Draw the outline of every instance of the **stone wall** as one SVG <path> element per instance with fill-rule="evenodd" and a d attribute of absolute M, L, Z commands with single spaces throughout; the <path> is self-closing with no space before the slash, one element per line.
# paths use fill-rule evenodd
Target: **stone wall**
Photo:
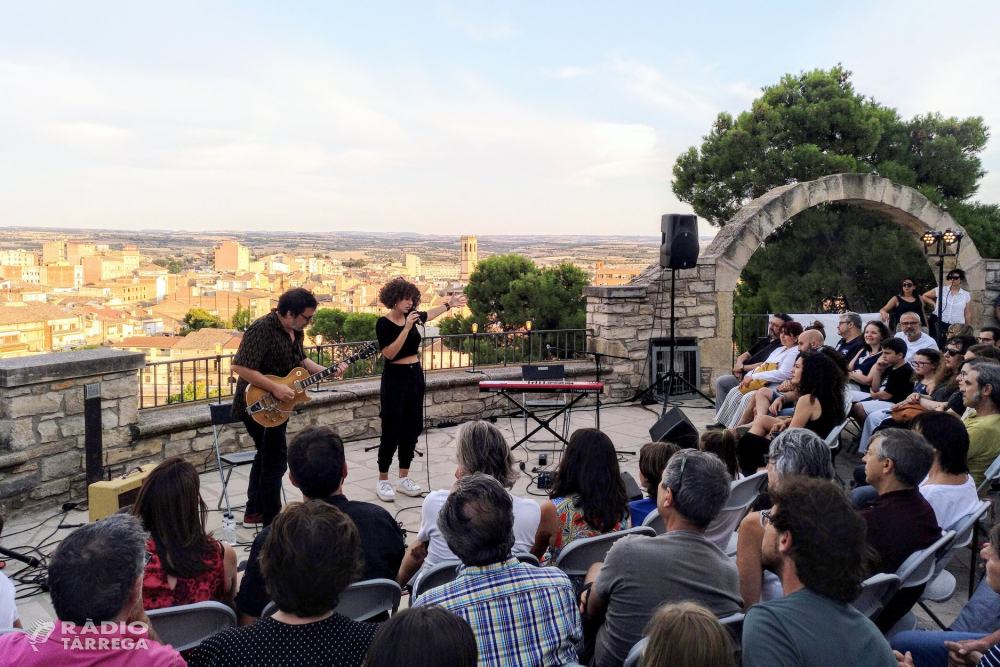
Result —
<path fill-rule="evenodd" d="M 98 381 L 102 383 L 103 452 L 106 468 L 117 474 L 138 465 L 157 462 L 172 456 L 182 456 L 199 467 L 214 467 L 214 436 L 207 402 L 138 411 L 138 372 L 144 364 L 144 355 L 103 349 L 62 354 L 43 355 L 0 361 L 0 510 L 7 514 L 86 498 L 84 446 L 83 385 Z M 346 441 L 379 436 L 379 378 L 334 383 L 335 391 L 317 393 L 290 418 L 289 435 L 313 424 L 333 426 Z M 428 373 L 426 423 L 431 426 L 511 413 L 513 406 L 497 394 L 478 392 L 480 379 L 520 379 L 520 367 L 483 367 L 483 374 L 458 371 Z M 220 428 L 220 447 L 223 452 L 252 449 L 253 444 L 240 423 Z M 591 379 L 595 370 L 593 362 L 568 362 L 566 376 Z"/>

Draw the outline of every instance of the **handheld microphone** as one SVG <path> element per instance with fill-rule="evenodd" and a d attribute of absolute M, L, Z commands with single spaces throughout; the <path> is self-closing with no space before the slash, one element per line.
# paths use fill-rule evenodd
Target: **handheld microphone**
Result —
<path fill-rule="evenodd" d="M 4 557 L 22 562 L 32 567 L 37 567 L 41 564 L 38 559 L 31 557 L 22 555 L 13 551 L 7 550 L 9 549 L 0 548 L 0 555 L 4 556 Z"/>
<path fill-rule="evenodd" d="M 429 315 L 425 312 L 419 312 L 419 322 L 422 324 L 426 324 Z M 415 306 L 407 312 L 407 318 L 412 312 L 417 312 Z"/>

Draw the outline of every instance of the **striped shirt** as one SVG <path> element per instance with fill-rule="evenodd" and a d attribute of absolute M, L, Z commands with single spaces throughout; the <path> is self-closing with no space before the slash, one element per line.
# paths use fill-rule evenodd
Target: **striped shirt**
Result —
<path fill-rule="evenodd" d="M 456 580 L 428 591 L 414 602 L 413 606 L 439 605 L 465 619 L 476 635 L 480 667 L 539 667 L 572 663 L 577 660 L 575 644 L 582 636 L 580 617 L 572 585 L 566 574 L 554 568 L 541 568 L 519 562 L 515 557 L 505 561 L 485 566 L 471 566 L 462 568 Z"/>

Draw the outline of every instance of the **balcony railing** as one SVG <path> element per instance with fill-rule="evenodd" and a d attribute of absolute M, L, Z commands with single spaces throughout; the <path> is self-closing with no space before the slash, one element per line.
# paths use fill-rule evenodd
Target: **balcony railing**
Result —
<path fill-rule="evenodd" d="M 428 336 L 422 343 L 422 365 L 428 371 L 469 368 L 481 366 L 503 366 L 582 357 L 587 348 L 588 331 L 584 329 L 547 330 Z M 228 401 L 232 396 L 238 379 L 231 370 L 233 354 L 221 354 L 173 361 L 150 362 L 140 372 L 139 399 L 140 409 L 208 400 Z M 307 347 L 306 352 L 310 359 L 328 367 L 356 354 L 365 342 L 355 342 Z M 344 375 L 345 380 L 380 376 L 384 363 L 383 357 L 379 355 L 373 358 L 355 362 Z"/>

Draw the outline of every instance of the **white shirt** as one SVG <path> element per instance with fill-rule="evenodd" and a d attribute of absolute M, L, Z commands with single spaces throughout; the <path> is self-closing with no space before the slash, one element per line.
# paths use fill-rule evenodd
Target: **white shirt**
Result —
<path fill-rule="evenodd" d="M 14 622 L 19 618 L 15 601 L 16 594 L 14 584 L 0 571 L 0 629 L 8 629 L 14 627 Z"/>
<path fill-rule="evenodd" d="M 971 301 L 971 296 L 969 292 L 960 288 L 957 295 L 952 294 L 950 288 L 945 291 L 941 317 L 943 321 L 950 324 L 957 323 L 965 323 L 965 318 L 964 311 L 966 304 Z M 934 288 L 935 298 L 937 298 L 939 292 L 939 288 Z M 936 305 L 934 309 L 935 315 L 937 312 Z"/>
<path fill-rule="evenodd" d="M 977 489 L 972 477 L 968 475 L 965 483 L 961 485 L 933 484 L 922 483 L 918 489 L 934 510 L 938 524 L 943 530 L 951 529 L 959 520 L 976 510 L 979 504 Z"/>
<path fill-rule="evenodd" d="M 450 489 L 441 489 L 428 494 L 423 503 L 422 510 L 421 525 L 416 539 L 427 543 L 427 555 L 414 580 L 430 567 L 444 561 L 460 559 L 449 549 L 437 525 L 438 516 L 450 492 Z M 540 507 L 535 501 L 510 495 L 513 501 L 514 524 L 513 529 L 515 540 L 512 550 L 513 554 L 528 552 L 534 544 L 534 540 L 540 520 Z"/>
<path fill-rule="evenodd" d="M 757 379 L 770 383 L 780 383 L 786 380 L 791 379 L 793 367 L 799 353 L 796 345 L 789 348 L 780 347 L 771 353 L 764 363 L 778 364 L 777 370 L 756 372 L 752 370 L 746 377 L 756 380 Z"/>
<path fill-rule="evenodd" d="M 903 332 L 899 332 L 894 336 L 904 341 L 907 346 L 907 350 L 905 358 L 908 363 L 912 362 L 916 354 L 919 350 L 928 348 L 938 350 L 939 348 L 934 339 L 926 333 L 922 332 L 919 338 L 914 342 L 910 341 Z"/>

